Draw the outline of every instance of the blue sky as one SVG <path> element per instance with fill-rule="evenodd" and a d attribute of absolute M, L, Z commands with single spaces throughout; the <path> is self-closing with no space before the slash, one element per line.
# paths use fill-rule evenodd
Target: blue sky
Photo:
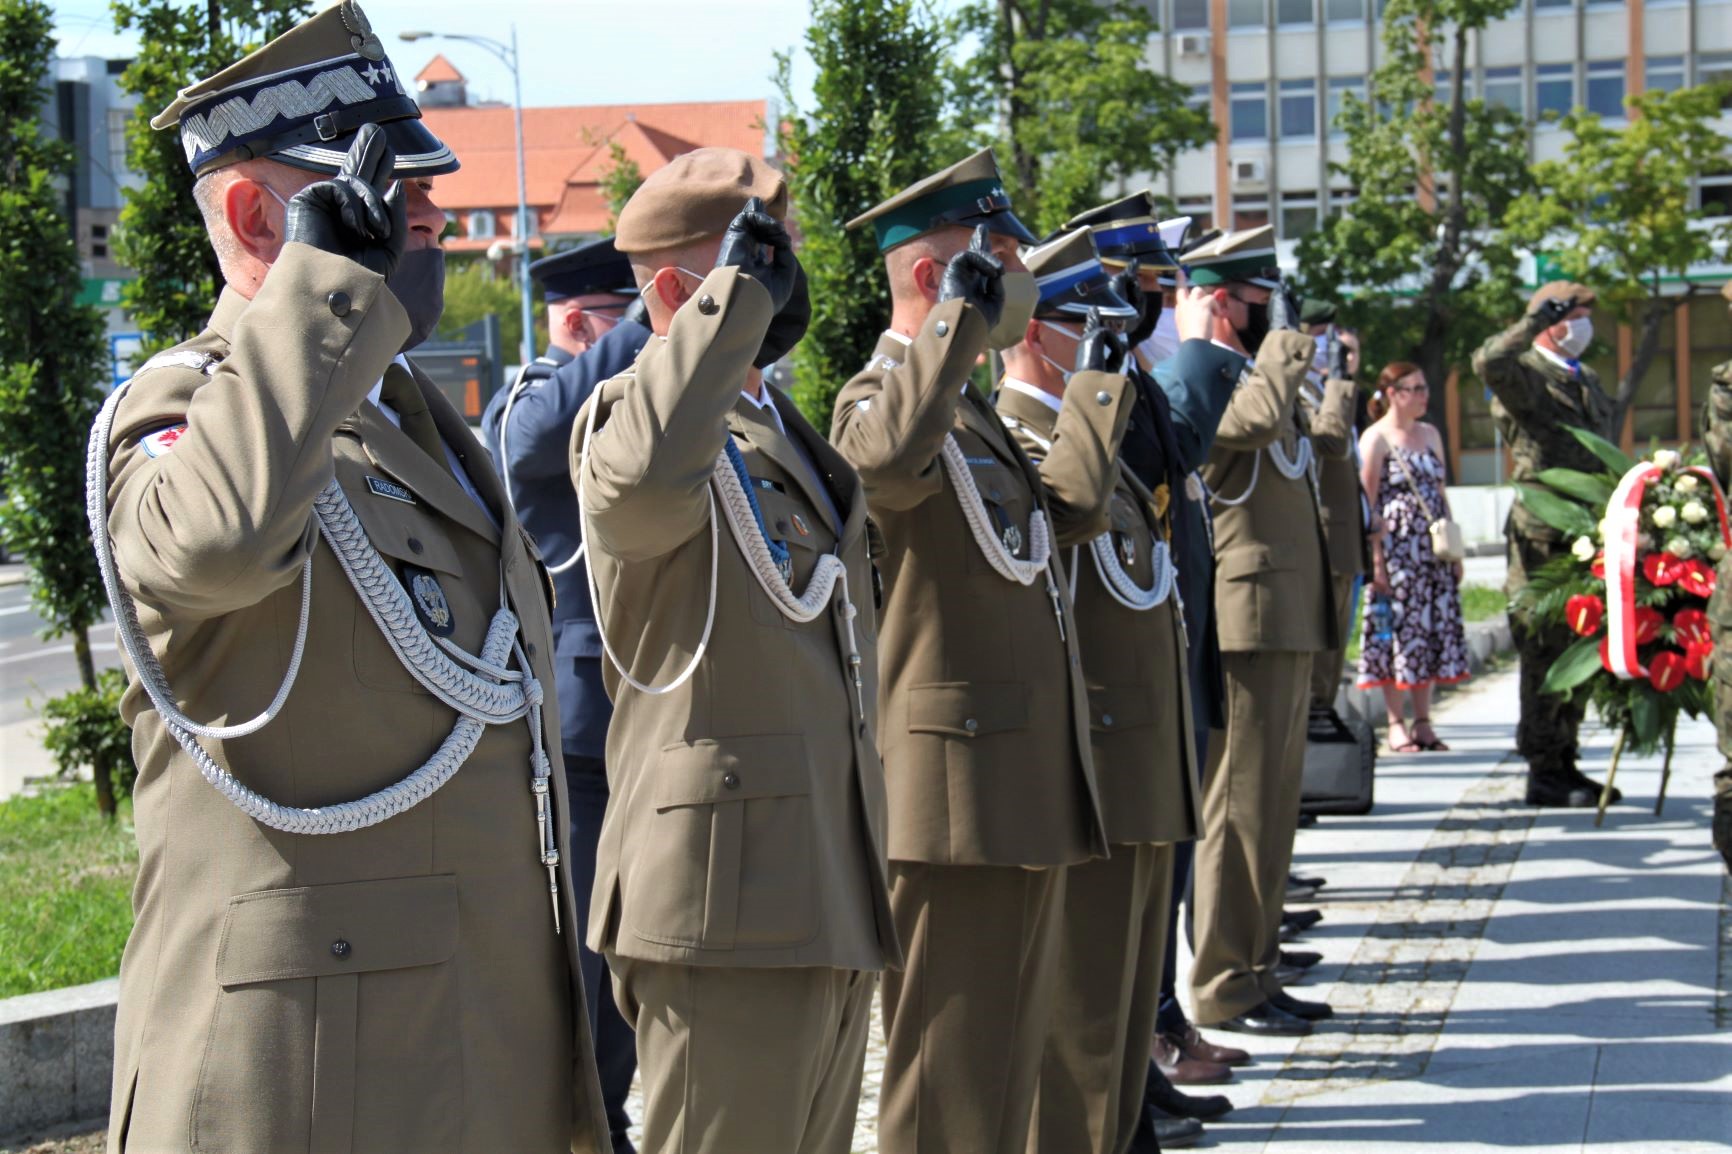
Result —
<path fill-rule="evenodd" d="M 773 53 L 801 45 L 808 14 L 807 0 L 724 0 L 708 3 L 648 0 L 607 3 L 584 0 L 363 0 L 363 6 L 399 68 L 412 77 L 435 52 L 444 52 L 471 81 L 471 96 L 509 101 L 512 89 L 506 68 L 481 49 L 458 42 L 398 42 L 396 33 L 410 29 L 467 33 L 508 40 L 509 25 L 515 22 L 524 66 L 524 103 L 531 106 L 603 103 L 757 99 L 772 96 Z M 130 56 L 137 42 L 115 35 L 107 0 L 55 0 L 60 55 Z M 797 94 L 809 91 L 809 69 L 796 68 Z"/>

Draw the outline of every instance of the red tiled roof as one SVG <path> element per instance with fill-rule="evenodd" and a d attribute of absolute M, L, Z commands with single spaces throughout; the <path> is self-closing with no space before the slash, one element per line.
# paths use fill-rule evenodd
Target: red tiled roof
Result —
<path fill-rule="evenodd" d="M 426 85 L 449 82 L 461 82 L 466 79 L 443 54 L 436 54 L 414 79 L 418 85 Z"/>
<path fill-rule="evenodd" d="M 703 146 L 726 146 L 761 155 L 765 136 L 766 101 L 751 101 L 526 108 L 523 115 L 527 198 L 548 234 L 595 233 L 605 226 L 608 211 L 598 184 L 611 166 L 609 141 L 617 141 L 646 177 L 676 156 Z M 512 108 L 504 106 L 456 108 L 427 108 L 423 113 L 427 126 L 455 151 L 463 167 L 456 173 L 438 179 L 435 198 L 441 207 L 458 215 L 477 208 L 501 209 L 500 230 L 505 232 L 518 196 Z"/>

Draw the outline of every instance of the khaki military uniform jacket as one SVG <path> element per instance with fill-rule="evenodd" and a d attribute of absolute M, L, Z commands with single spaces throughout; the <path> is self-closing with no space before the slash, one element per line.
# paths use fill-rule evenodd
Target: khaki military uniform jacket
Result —
<path fill-rule="evenodd" d="M 1315 347 L 1309 339 L 1297 332 L 1275 331 L 1266 337 L 1251 368 L 1242 376 L 1222 420 L 1202 474 L 1215 500 L 1213 507 L 1218 632 L 1222 651 L 1318 652 L 1334 646 L 1338 633 L 1321 518 L 1312 477 L 1285 478 L 1270 458 L 1269 447 L 1278 443 L 1289 459 L 1296 459 L 1306 428 L 1296 401 Z"/>
<path fill-rule="evenodd" d="M 1165 602 L 1145 611 L 1132 610 L 1111 594 L 1093 556 L 1092 541 L 1069 547 L 1062 556 L 1069 577 L 1088 694 L 1091 749 L 1109 842 L 1116 845 L 1189 841 L 1201 834 L 1200 789 L 1193 730 L 1182 601 L 1176 584 Z M 1154 586 L 1154 543 L 1170 541 L 1170 530 L 1148 490 L 1127 469 L 1117 468 L 1105 532 L 1128 577 L 1142 590 Z M 1059 472 L 1064 464 L 1055 435 L 1059 415 L 1041 400 L 1004 388 L 993 401 L 1023 449 L 1046 476 L 1050 464 Z M 1078 374 L 1103 380 L 1107 374 Z"/>
<path fill-rule="evenodd" d="M 1354 424 L 1356 387 L 1351 380 L 1328 379 L 1319 398 L 1310 387 L 1301 388 L 1300 403 L 1318 461 L 1318 494 L 1321 504 L 1330 569 L 1336 577 L 1354 577 L 1365 571 L 1368 552 L 1365 534 L 1365 507 L 1357 462 Z"/>
<path fill-rule="evenodd" d="M 603 675 L 616 707 L 606 749 L 611 797 L 600 840 L 589 937 L 592 948 L 650 961 L 733 966 L 826 966 L 867 971 L 901 963 L 888 901 L 883 772 L 874 747 L 877 668 L 864 493 L 855 474 L 782 396 L 771 393 L 788 435 L 740 393 L 772 313 L 763 287 L 731 268 L 710 272 L 694 304 L 677 313 L 666 341 L 651 338 L 632 371 L 603 384 L 587 461 L 580 460 L 588 405 L 577 421 L 572 444 L 573 478 L 580 478 L 599 622 L 614 653 L 641 685 L 665 687 L 687 666 L 703 632 L 714 570 L 715 619 L 707 650 L 690 679 L 669 693 L 651 696 L 624 683 L 611 663 Z M 854 687 L 843 595 L 803 626 L 785 618 L 760 585 L 719 511 L 712 549 L 710 478 L 729 433 L 736 434 L 769 537 L 790 547 L 795 592 L 804 591 L 822 553 L 835 553 L 845 561 L 863 685 Z M 791 437 L 796 437 L 819 469 L 843 524 L 833 527 L 818 481 L 802 463 Z"/>
<path fill-rule="evenodd" d="M 1017 557 L 1027 559 L 1029 516 L 1046 509 L 1058 546 L 1091 538 L 1104 529 L 1113 457 L 1129 416 L 1122 376 L 1099 389 L 1075 383 L 1059 425 L 1061 438 L 1076 438 L 1075 483 L 1051 493 L 984 399 L 966 384 L 987 336 L 983 318 L 960 300 L 939 304 L 911 343 L 886 334 L 866 368 L 845 386 L 837 401 L 831 440 L 862 475 L 873 517 L 885 540 L 880 647 L 883 694 L 879 738 L 889 788 L 891 859 L 943 864 L 1055 866 L 1106 854 L 1106 843 L 1090 750 L 1086 690 L 1060 567 L 1055 556 L 1053 591 L 1042 578 L 1024 587 L 993 569 L 973 537 L 939 456 L 946 436 L 954 434 L 987 509 Z"/>
<path fill-rule="evenodd" d="M 557 710 L 549 699 L 542 719 L 561 855 L 558 937 L 538 840 L 526 722 L 489 727 L 457 775 L 418 806 L 365 830 L 325 836 L 285 834 L 258 824 L 211 787 L 165 727 L 134 679 L 123 702 L 139 772 L 134 798 L 141 866 L 133 900 L 137 918 L 121 967 L 111 1151 L 604 1151 L 610 1149 L 579 978 Z M 432 458 L 365 399 L 409 331 L 406 316 L 380 277 L 345 259 L 290 243 L 252 302 L 226 290 L 206 331 L 178 350 L 177 364 L 142 373 L 119 407 L 111 444 L 110 529 L 120 573 L 139 604 L 141 624 L 187 714 L 204 723 L 235 723 L 261 713 L 277 691 L 297 636 L 303 561 L 313 558 L 311 615 L 303 665 L 279 716 L 257 734 L 204 747 L 245 785 L 286 806 L 313 807 L 357 799 L 395 783 L 428 759 L 457 719 L 403 668 L 317 530 L 311 503 L 334 476 L 387 565 L 424 569 L 443 590 L 455 643 L 477 654 L 504 585 L 537 679 L 553 687 L 546 576 L 462 419 L 424 377 L 417 384 L 498 524 Z"/>

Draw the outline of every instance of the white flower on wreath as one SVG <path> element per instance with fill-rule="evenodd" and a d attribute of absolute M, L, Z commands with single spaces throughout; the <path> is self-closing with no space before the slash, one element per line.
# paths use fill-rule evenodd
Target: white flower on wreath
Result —
<path fill-rule="evenodd" d="M 1686 523 L 1693 525 L 1704 524 L 1709 518 L 1709 510 L 1699 501 L 1691 500 L 1684 505 L 1680 514 Z"/>
<path fill-rule="evenodd" d="M 1596 545 L 1589 536 L 1580 536 L 1572 547 L 1572 553 L 1575 558 L 1584 563 L 1591 562 L 1597 553 Z"/>
<path fill-rule="evenodd" d="M 1668 528 L 1675 524 L 1679 513 L 1674 507 L 1667 505 L 1661 505 L 1652 512 L 1650 516 L 1651 522 L 1657 527 L 1663 529 Z"/>
<path fill-rule="evenodd" d="M 1675 488 L 1681 493 L 1693 493 L 1700 487 L 1700 479 L 1694 474 L 1685 473 L 1675 480 Z"/>
<path fill-rule="evenodd" d="M 1689 541 L 1682 537 L 1673 537 L 1666 543 L 1665 551 L 1681 559 L 1686 559 L 1692 556 L 1695 550 Z"/>
<path fill-rule="evenodd" d="M 1677 468 L 1681 460 L 1679 452 L 1663 449 L 1655 452 L 1653 459 L 1653 463 L 1669 473 Z"/>
<path fill-rule="evenodd" d="M 1715 541 L 1709 547 L 1707 551 L 1708 557 L 1717 562 L 1723 558 L 1727 553 L 1727 549 L 1723 542 L 1719 541 Z"/>

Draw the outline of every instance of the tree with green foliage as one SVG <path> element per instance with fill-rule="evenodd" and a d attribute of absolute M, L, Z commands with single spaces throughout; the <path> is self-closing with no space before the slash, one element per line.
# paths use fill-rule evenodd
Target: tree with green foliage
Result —
<path fill-rule="evenodd" d="M 948 30 L 917 0 L 815 0 L 805 42 L 816 68 L 812 107 L 801 110 L 793 99 L 789 55 L 779 55 L 777 83 L 788 111 L 779 130 L 812 304 L 811 326 L 794 352 L 796 402 L 818 428 L 828 429 L 836 393 L 868 360 L 887 320 L 889 285 L 871 228 L 847 232 L 843 224 L 912 182 L 960 158 L 961 142 L 946 132 L 944 85 L 937 83 L 950 43 Z"/>
<path fill-rule="evenodd" d="M 1188 88 L 1157 71 L 1149 60 L 1149 40 L 1158 30 L 1145 4 L 1127 0 L 973 0 L 956 17 L 963 38 L 979 47 L 951 73 L 963 124 L 991 125 L 988 136 L 998 143 L 1019 216 L 1043 234 L 1114 195 L 1133 191 L 1170 167 L 1178 153 L 1207 145 L 1215 136 L 1207 111 L 1188 106 Z"/>
<path fill-rule="evenodd" d="M 599 185 L 608 206 L 608 217 L 604 235 L 613 235 L 620 212 L 645 179 L 641 169 L 617 140 L 610 140 L 608 144 L 609 164 L 602 174 Z"/>
<path fill-rule="evenodd" d="M 108 361 L 103 322 L 97 309 L 77 303 L 83 281 L 73 231 L 55 183 L 71 175 L 73 157 L 69 147 L 46 133 L 40 116 L 52 89 L 47 71 L 54 54 L 53 12 L 45 0 L 0 0 L 0 283 L 0 491 L 0 540 L 28 562 L 32 606 L 47 623 L 48 637 L 71 635 L 81 683 L 92 694 L 99 686 L 88 634 L 102 613 L 104 594 L 90 544 L 85 512 L 84 441 L 103 398 L 98 386 Z M 110 816 L 115 810 L 110 763 L 100 759 L 92 766 L 100 810 Z"/>
<path fill-rule="evenodd" d="M 1430 386 L 1431 419 L 1440 425 L 1450 368 L 1466 364 L 1475 348 L 1521 312 L 1519 255 L 1502 222 L 1511 204 L 1531 187 L 1525 126 L 1517 113 L 1467 95 L 1472 37 L 1513 8 L 1515 0 L 1390 0 L 1382 14 L 1382 61 L 1370 79 L 1369 100 L 1348 96 L 1336 123 L 1346 136 L 1347 160 L 1331 167 L 1355 189 L 1354 200 L 1299 243 L 1298 260 L 1302 292 L 1342 302 L 1342 322 L 1361 329 L 1369 363 L 1405 358 L 1420 365 Z"/>
<path fill-rule="evenodd" d="M 1512 203 L 1507 220 L 1512 235 L 1537 252 L 1544 252 L 1562 277 L 1593 285 L 1600 305 L 1636 332 L 1631 358 L 1614 394 L 1620 424 L 1658 351 L 1665 323 L 1688 301 L 1694 287 L 1685 280 L 1683 293 L 1665 294 L 1666 281 L 1681 281 L 1690 265 L 1715 261 L 1714 247 L 1732 242 L 1732 225 L 1693 206 L 1690 180 L 1724 161 L 1729 141 L 1716 128 L 1725 91 L 1721 85 L 1669 91 L 1651 91 L 1629 99 L 1630 117 L 1624 126 L 1607 125 L 1597 114 L 1579 108 L 1561 119 L 1568 136 L 1562 157 L 1534 165 L 1534 188 Z"/>
<path fill-rule="evenodd" d="M 520 285 L 514 277 L 501 276 L 490 262 L 477 258 L 448 259 L 445 278 L 444 307 L 437 332 L 439 339 L 455 339 L 466 328 L 490 314 L 498 316 L 500 324 L 500 347 L 511 357 L 521 345 Z M 537 348 L 545 347 L 546 337 L 543 319 L 537 319 L 535 341 Z"/>
<path fill-rule="evenodd" d="M 179 89 L 232 63 L 309 15 L 314 4 L 303 0 L 113 0 L 116 31 L 136 33 L 140 51 L 119 79 L 122 89 L 140 99 L 126 130 L 128 167 L 143 179 L 137 188 L 128 188 L 114 241 L 117 260 L 138 274 L 125 288 L 124 305 L 145 338 L 146 352 L 178 343 L 202 330 L 224 281 L 192 194 L 193 179 L 176 132 L 152 130 L 148 121 L 172 102 Z"/>

